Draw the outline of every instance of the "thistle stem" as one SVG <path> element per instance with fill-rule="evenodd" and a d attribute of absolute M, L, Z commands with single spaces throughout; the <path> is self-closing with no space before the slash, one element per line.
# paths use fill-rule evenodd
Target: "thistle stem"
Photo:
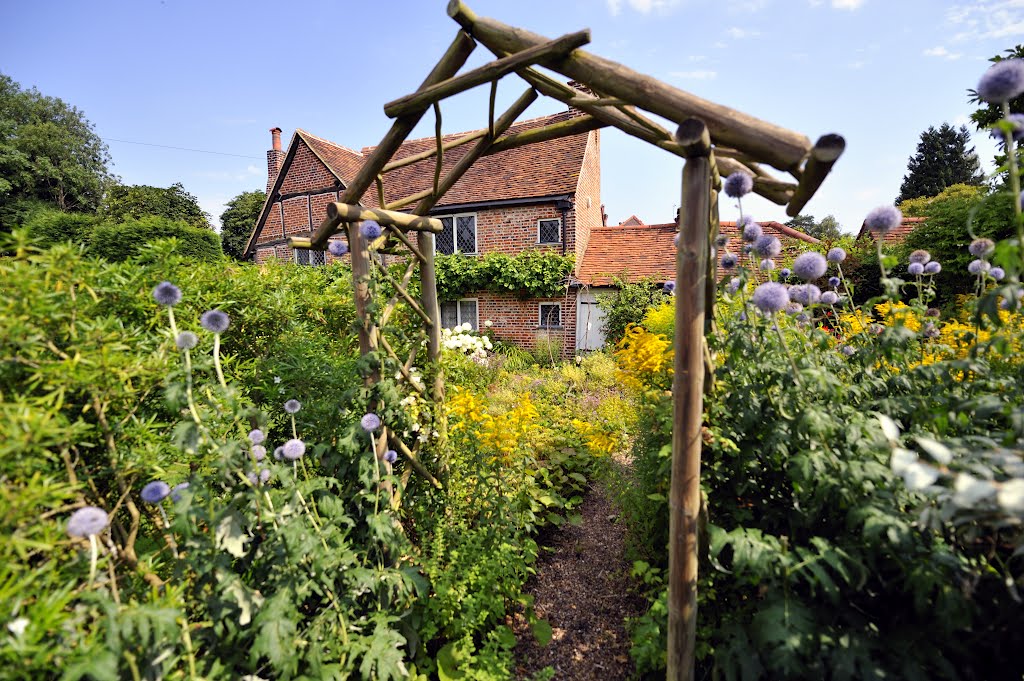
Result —
<path fill-rule="evenodd" d="M 1015 218 L 1015 224 L 1017 235 L 1017 251 L 1023 267 L 1024 265 L 1024 222 L 1022 222 L 1021 194 L 1020 179 L 1018 173 L 1018 167 L 1017 154 L 1012 132 L 1008 129 L 1004 129 L 1004 137 L 1008 158 L 1011 190 L 1013 197 L 1013 206 Z M 1011 114 L 1008 101 L 1002 101 L 1002 112 L 1005 121 Z"/>
<path fill-rule="evenodd" d="M 98 544 L 96 534 L 89 534 L 90 548 L 90 563 L 89 588 L 92 588 L 97 570 L 98 558 Z"/>
<path fill-rule="evenodd" d="M 225 390 L 227 387 L 222 368 L 219 355 L 220 347 L 220 334 L 214 334 L 214 342 L 213 355 L 215 367 L 219 383 Z"/>
<path fill-rule="evenodd" d="M 799 374 L 799 370 L 785 340 L 780 327 L 773 318 L 772 325 L 777 334 L 785 354 L 791 365 L 793 372 L 794 380 L 798 387 L 802 387 L 802 383 Z"/>
<path fill-rule="evenodd" d="M 189 410 L 195 423 L 198 425 L 200 424 L 200 419 L 195 405 L 193 393 L 193 383 L 192 368 L 189 349 L 184 349 L 184 355 L 186 374 L 186 394 Z"/>

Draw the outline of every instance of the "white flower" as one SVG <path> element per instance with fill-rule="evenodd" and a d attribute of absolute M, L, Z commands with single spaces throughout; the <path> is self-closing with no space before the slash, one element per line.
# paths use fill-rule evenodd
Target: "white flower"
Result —
<path fill-rule="evenodd" d="M 419 423 L 418 422 L 414 422 L 411 427 L 412 432 L 417 432 L 419 431 L 421 427 Z"/>
<path fill-rule="evenodd" d="M 902 474 L 906 485 L 911 491 L 919 491 L 935 483 L 939 476 L 939 471 L 933 467 L 919 462 L 915 462 L 908 465 L 904 470 Z"/>
<path fill-rule="evenodd" d="M 274 383 L 277 384 L 281 383 L 282 380 L 280 376 L 274 376 Z"/>
<path fill-rule="evenodd" d="M 493 326 L 493 322 L 489 319 L 484 321 L 484 327 L 486 328 L 490 328 Z"/>
<path fill-rule="evenodd" d="M 989 481 L 979 479 L 964 473 L 960 473 L 955 480 L 954 487 L 955 492 L 953 498 L 954 502 L 961 507 L 972 507 L 978 502 L 994 494 L 996 490 L 994 485 Z"/>
<path fill-rule="evenodd" d="M 7 625 L 7 629 L 16 637 L 21 637 L 29 624 L 29 619 L 22 617 L 10 621 Z"/>
<path fill-rule="evenodd" d="M 1016 478 L 1003 483 L 1000 487 L 998 494 L 998 501 L 1001 507 L 1008 511 L 1016 513 L 1024 513 L 1024 479 Z"/>

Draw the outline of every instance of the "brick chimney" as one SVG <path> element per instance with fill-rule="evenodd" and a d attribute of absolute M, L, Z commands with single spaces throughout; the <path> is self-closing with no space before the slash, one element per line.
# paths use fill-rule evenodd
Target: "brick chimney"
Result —
<path fill-rule="evenodd" d="M 267 158 L 268 176 L 266 193 L 269 195 L 275 183 L 284 161 L 285 153 L 282 149 L 281 138 L 281 128 L 275 127 L 270 129 L 272 136 L 272 147 L 267 153 Z"/>

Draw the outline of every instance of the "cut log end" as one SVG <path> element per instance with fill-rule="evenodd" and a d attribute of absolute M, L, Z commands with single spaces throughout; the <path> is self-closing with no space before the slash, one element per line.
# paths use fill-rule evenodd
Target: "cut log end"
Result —
<path fill-rule="evenodd" d="M 447 12 L 448 16 L 456 21 L 464 28 L 469 30 L 476 21 L 476 14 L 471 10 L 460 0 L 450 0 L 447 7 Z"/>
<path fill-rule="evenodd" d="M 689 118 L 681 122 L 676 132 L 676 140 L 682 148 L 684 157 L 707 156 L 710 152 L 710 134 L 706 125 L 703 121 L 697 118 Z"/>
<path fill-rule="evenodd" d="M 841 135 L 835 134 L 826 134 L 819 138 L 810 153 L 816 160 L 826 162 L 833 162 L 839 158 L 845 149 L 845 140 Z"/>

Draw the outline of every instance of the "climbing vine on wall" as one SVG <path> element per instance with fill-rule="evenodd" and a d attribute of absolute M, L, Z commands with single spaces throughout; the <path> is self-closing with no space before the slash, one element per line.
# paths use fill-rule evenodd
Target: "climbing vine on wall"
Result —
<path fill-rule="evenodd" d="M 574 257 L 549 252 L 527 251 L 514 256 L 501 253 L 490 253 L 478 256 L 452 255 L 439 255 L 435 262 L 438 298 L 442 300 L 454 298 L 466 292 L 486 290 L 501 292 L 510 292 L 527 297 L 554 297 L 564 290 L 566 277 L 573 271 Z"/>

